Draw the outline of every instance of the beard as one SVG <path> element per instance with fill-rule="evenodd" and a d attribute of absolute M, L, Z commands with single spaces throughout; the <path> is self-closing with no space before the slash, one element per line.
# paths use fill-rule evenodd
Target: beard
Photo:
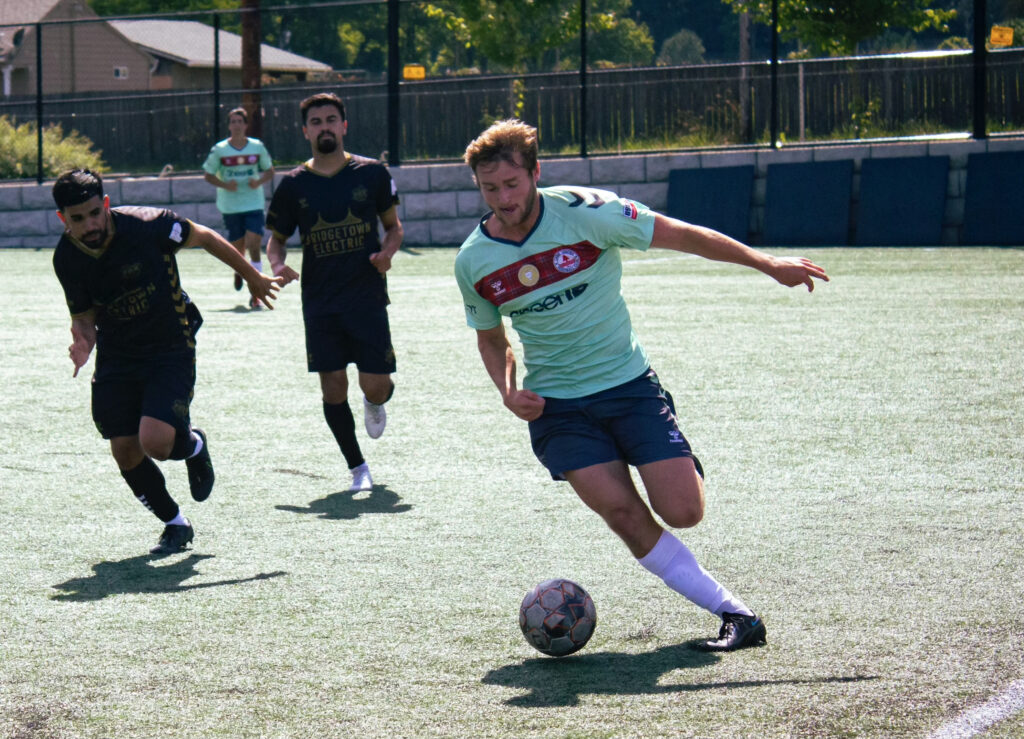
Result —
<path fill-rule="evenodd" d="M 108 232 L 105 230 L 99 230 L 85 233 L 80 239 L 80 241 L 90 247 L 99 247 L 105 242 Z"/>
<path fill-rule="evenodd" d="M 316 141 L 316 146 L 319 153 L 324 154 L 329 154 L 334 152 L 338 148 L 337 140 L 331 132 L 323 132 L 318 137 Z"/>
<path fill-rule="evenodd" d="M 529 218 L 533 211 L 536 203 L 537 193 L 536 189 L 532 188 L 530 192 L 526 197 L 523 203 L 523 206 L 520 212 L 510 218 L 501 213 L 500 210 L 496 210 L 495 214 L 500 222 L 507 227 L 515 227 L 521 225 Z"/>

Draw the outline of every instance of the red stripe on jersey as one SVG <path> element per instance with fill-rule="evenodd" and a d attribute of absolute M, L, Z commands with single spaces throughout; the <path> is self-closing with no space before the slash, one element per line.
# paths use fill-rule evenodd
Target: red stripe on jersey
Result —
<path fill-rule="evenodd" d="M 583 241 L 575 244 L 556 247 L 510 264 L 484 277 L 475 284 L 476 291 L 487 301 L 497 306 L 566 278 L 593 265 L 604 251 L 588 241 Z"/>
<path fill-rule="evenodd" d="M 224 156 L 220 158 L 221 165 L 225 167 L 234 166 L 239 166 L 247 164 L 252 164 L 258 162 L 259 157 L 255 154 L 248 155 Z"/>

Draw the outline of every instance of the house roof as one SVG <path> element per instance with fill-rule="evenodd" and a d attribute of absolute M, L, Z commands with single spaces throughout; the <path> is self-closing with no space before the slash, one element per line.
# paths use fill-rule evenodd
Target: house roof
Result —
<path fill-rule="evenodd" d="M 214 67 L 214 27 L 195 21 L 157 20 L 110 20 L 109 24 L 130 41 L 152 55 L 174 61 L 189 67 L 210 68 Z M 329 65 L 265 44 L 260 45 L 261 68 L 266 71 L 287 72 L 326 72 L 332 69 Z M 242 37 L 235 33 L 219 30 L 220 63 L 223 68 L 241 68 Z"/>
<path fill-rule="evenodd" d="M 0 25 L 25 25 L 35 23 L 44 19 L 62 0 L 0 0 Z"/>

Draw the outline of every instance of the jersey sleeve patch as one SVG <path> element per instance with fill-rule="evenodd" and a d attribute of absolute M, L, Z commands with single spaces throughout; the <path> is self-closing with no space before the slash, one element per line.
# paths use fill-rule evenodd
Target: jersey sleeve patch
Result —
<path fill-rule="evenodd" d="M 602 254 L 602 250 L 588 240 L 573 244 L 559 246 L 512 263 L 483 277 L 473 285 L 478 294 L 493 305 L 498 306 L 536 290 L 560 281 L 592 266 Z"/>

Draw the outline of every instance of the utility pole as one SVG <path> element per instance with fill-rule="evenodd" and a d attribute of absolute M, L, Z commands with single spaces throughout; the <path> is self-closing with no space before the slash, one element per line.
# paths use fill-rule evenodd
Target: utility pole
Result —
<path fill-rule="evenodd" d="M 262 138 L 262 106 L 260 90 L 261 86 L 261 25 L 260 0 L 242 0 L 242 13 L 241 17 L 242 33 L 242 86 L 245 91 L 243 95 L 243 105 L 249 114 L 248 134 L 257 138 Z"/>

